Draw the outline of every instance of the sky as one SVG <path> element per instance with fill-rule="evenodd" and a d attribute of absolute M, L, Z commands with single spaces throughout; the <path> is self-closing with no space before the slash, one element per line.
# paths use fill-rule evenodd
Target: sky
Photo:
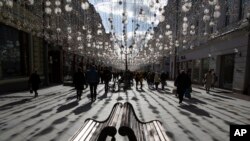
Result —
<path fill-rule="evenodd" d="M 166 5 L 168 0 L 158 0 L 159 2 L 157 5 L 155 2 L 156 0 L 89 0 L 89 2 L 93 4 L 95 8 L 100 15 L 102 19 L 103 24 L 107 33 L 111 32 L 111 25 L 108 20 L 111 16 L 113 23 L 114 29 L 113 31 L 118 39 L 122 39 L 123 27 L 122 20 L 122 16 L 124 4 L 126 5 L 126 10 L 128 19 L 127 30 L 127 35 L 130 40 L 133 36 L 135 39 L 134 32 L 138 23 L 140 25 L 136 32 L 136 38 L 142 38 L 145 34 L 149 27 L 152 27 L 152 22 L 154 22 L 154 26 L 158 26 L 157 25 L 160 21 L 154 17 L 155 12 L 157 16 L 158 15 L 162 15 L 160 14 L 158 9 L 162 8 Z M 142 8 L 145 16 L 143 17 L 139 17 L 139 13 Z M 118 3 L 121 1 L 123 3 Z"/>

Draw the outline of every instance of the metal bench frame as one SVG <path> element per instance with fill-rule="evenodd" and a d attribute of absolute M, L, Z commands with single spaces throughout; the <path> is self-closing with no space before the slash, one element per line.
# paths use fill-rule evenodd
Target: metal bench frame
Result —
<path fill-rule="evenodd" d="M 105 141 L 108 136 L 112 137 L 112 141 L 114 141 L 117 131 L 116 127 L 119 127 L 119 131 L 118 129 L 119 134 L 123 136 L 127 136 L 130 141 L 170 141 L 170 140 L 166 134 L 164 129 L 162 126 L 161 122 L 157 120 L 153 120 L 148 122 L 144 122 L 140 121 L 136 115 L 134 110 L 132 104 L 131 104 L 127 102 L 124 104 L 120 103 L 116 103 L 112 109 L 112 110 L 109 116 L 106 120 L 100 122 L 92 119 L 87 119 L 84 124 L 74 135 L 69 141 L 101 141 Z"/>

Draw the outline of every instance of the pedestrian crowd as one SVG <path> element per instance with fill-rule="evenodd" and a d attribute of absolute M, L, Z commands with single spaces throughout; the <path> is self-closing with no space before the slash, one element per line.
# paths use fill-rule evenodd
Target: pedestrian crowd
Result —
<path fill-rule="evenodd" d="M 97 88 L 99 83 L 104 84 L 104 88 L 106 95 L 112 87 L 114 91 L 116 85 L 118 85 L 118 92 L 122 86 L 124 90 L 128 89 L 135 83 L 136 90 L 143 90 L 143 81 L 146 80 L 149 90 L 165 90 L 165 86 L 167 86 L 168 73 L 162 72 L 161 73 L 152 71 L 146 72 L 138 71 L 132 72 L 128 70 L 124 72 L 120 71 L 112 71 L 112 68 L 104 67 L 97 67 L 94 65 L 88 65 L 85 71 L 82 67 L 78 67 L 76 71 L 73 76 L 73 83 L 76 90 L 76 96 L 77 100 L 81 100 L 82 92 L 85 89 L 89 87 L 90 91 L 90 97 L 92 102 L 96 100 L 97 94 Z M 174 82 L 174 86 L 176 86 L 176 95 L 179 99 L 179 103 L 182 103 L 184 96 L 190 99 L 191 97 L 192 88 L 190 76 L 183 70 L 181 70 L 176 78 Z M 218 78 L 213 70 L 209 70 L 204 76 L 203 81 L 204 86 L 207 93 L 210 93 L 210 88 L 214 88 Z M 41 82 L 40 77 L 37 73 L 37 71 L 35 68 L 32 74 L 31 74 L 29 79 L 30 89 L 30 93 L 35 93 L 34 97 L 39 96 L 37 91 Z M 113 85 L 108 84 L 113 80 Z"/>

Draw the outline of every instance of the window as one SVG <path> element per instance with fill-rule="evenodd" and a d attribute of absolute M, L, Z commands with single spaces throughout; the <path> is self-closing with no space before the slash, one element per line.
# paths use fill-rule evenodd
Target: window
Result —
<path fill-rule="evenodd" d="M 28 65 L 28 52 L 27 39 L 24 33 L 15 29 L 11 27 L 0 24 L 0 79 L 10 78 L 19 76 L 23 76 L 27 75 Z"/>
<path fill-rule="evenodd" d="M 239 5 L 239 13 L 238 20 L 242 20 L 243 18 L 244 12 L 243 8 L 244 0 L 240 0 Z"/>

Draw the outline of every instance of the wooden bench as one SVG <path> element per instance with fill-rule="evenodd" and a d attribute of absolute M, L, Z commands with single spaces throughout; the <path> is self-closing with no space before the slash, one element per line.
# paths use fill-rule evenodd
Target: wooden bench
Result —
<path fill-rule="evenodd" d="M 115 136 L 117 132 L 116 128 L 119 118 L 122 113 L 122 104 L 120 103 L 116 103 L 113 108 L 109 116 L 106 120 L 100 122 L 92 119 L 87 119 L 84 124 L 74 135 L 69 141 L 105 141 L 108 136 L 112 137 L 112 140 L 115 140 Z"/>
<path fill-rule="evenodd" d="M 141 122 L 137 117 L 133 108 L 132 104 L 131 104 L 127 102 L 123 106 L 123 113 L 121 119 L 120 127 L 118 133 L 123 136 L 127 136 L 130 141 L 170 141 L 170 140 L 166 134 L 164 129 L 159 121 L 155 120 L 148 122 Z"/>

